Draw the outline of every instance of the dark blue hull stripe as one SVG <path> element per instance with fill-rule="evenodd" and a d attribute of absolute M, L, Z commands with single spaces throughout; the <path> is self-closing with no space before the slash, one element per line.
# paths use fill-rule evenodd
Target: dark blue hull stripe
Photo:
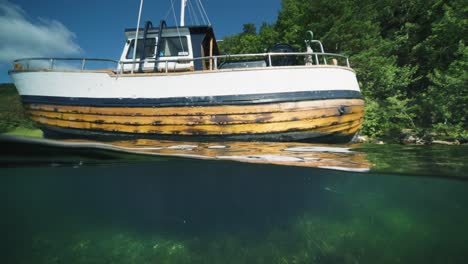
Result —
<path fill-rule="evenodd" d="M 319 91 L 297 92 L 279 93 L 240 95 L 219 96 L 207 97 L 187 97 L 165 98 L 109 98 L 81 98 L 65 97 L 43 96 L 21 96 L 23 103 L 28 104 L 63 105 L 78 106 L 111 107 L 163 107 L 186 106 L 206 106 L 229 105 L 243 105 L 272 103 L 291 102 L 311 100 L 340 99 L 364 99 L 359 91 L 343 90 L 329 90 L 327 91 Z"/>
<path fill-rule="evenodd" d="M 66 128 L 41 125 L 45 138 L 56 139 L 77 139 L 81 138 L 86 139 L 94 139 L 100 141 L 104 141 L 125 140 L 138 138 L 139 139 L 146 138 L 151 139 L 201 142 L 219 142 L 219 140 L 230 141 L 280 141 L 285 142 L 292 141 L 296 142 L 333 143 L 347 143 L 351 141 L 355 134 L 331 133 L 307 132 L 282 132 L 276 133 L 254 134 L 224 135 L 174 135 L 142 134 L 134 133 L 112 132 L 93 130 Z"/>

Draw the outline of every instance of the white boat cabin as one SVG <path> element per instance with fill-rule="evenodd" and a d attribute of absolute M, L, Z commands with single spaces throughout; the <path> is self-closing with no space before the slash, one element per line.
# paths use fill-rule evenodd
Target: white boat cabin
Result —
<path fill-rule="evenodd" d="M 126 42 L 120 58 L 119 70 L 125 73 L 133 70 L 137 73 L 160 72 L 174 72 L 199 71 L 209 69 L 212 62 L 209 58 L 205 59 L 193 59 L 219 55 L 219 52 L 213 30 L 211 26 L 166 27 L 163 20 L 159 27 L 153 27 L 152 22 L 146 22 L 145 28 L 138 29 L 138 37 L 135 63 L 133 60 L 135 41 L 137 29 L 125 29 Z"/>

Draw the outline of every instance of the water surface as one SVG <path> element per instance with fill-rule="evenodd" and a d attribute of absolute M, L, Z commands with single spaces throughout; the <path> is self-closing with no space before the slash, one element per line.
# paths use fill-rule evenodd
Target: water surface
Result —
<path fill-rule="evenodd" d="M 316 145 L 296 143 L 258 143 L 226 142 L 209 143 L 154 141 L 121 141 L 109 146 L 92 142 L 56 142 L 1 138 L 0 165 L 0 209 L 3 215 L 0 219 L 2 263 L 465 263 L 468 256 L 466 243 L 468 235 L 468 183 L 466 177 L 467 146 L 432 146 Z"/>

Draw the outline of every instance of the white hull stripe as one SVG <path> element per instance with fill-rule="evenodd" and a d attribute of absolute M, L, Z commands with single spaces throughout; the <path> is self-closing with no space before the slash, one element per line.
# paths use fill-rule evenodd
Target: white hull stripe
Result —
<path fill-rule="evenodd" d="M 23 103 L 28 104 L 43 104 L 83 106 L 106 107 L 163 107 L 186 106 L 205 106 L 228 105 L 242 105 L 272 103 L 291 102 L 310 100 L 343 99 L 364 99 L 359 91 L 347 90 L 329 90 L 327 91 L 291 92 L 283 93 L 255 94 L 222 96 L 202 97 L 186 97 L 164 98 L 94 98 L 72 97 L 36 96 L 25 95 L 21 96 Z"/>

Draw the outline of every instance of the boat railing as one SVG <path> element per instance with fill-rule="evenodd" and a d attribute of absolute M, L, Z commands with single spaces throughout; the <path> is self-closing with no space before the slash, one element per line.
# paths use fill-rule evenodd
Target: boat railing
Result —
<path fill-rule="evenodd" d="M 171 72 L 170 63 L 182 63 L 187 64 L 191 62 L 200 61 L 207 62 L 208 65 L 207 70 L 219 70 L 222 63 L 228 61 L 243 61 L 256 58 L 266 59 L 266 67 L 309 65 L 325 65 L 342 66 L 350 68 L 349 57 L 339 54 L 330 53 L 298 52 L 273 53 L 268 53 L 236 54 L 209 56 L 194 58 L 189 58 L 153 59 L 147 59 L 141 62 L 139 61 L 135 62 L 131 61 L 119 61 L 119 72 L 122 73 L 125 69 L 124 65 L 128 65 L 135 64 L 136 69 L 141 63 L 156 64 L 159 71 L 168 73 Z M 280 63 L 275 64 L 275 58 L 279 58 L 283 58 L 294 57 L 303 59 L 292 62 L 288 65 Z"/>
<path fill-rule="evenodd" d="M 80 70 L 82 71 L 86 70 L 105 69 L 115 69 L 119 65 L 119 61 L 114 60 L 110 59 L 90 58 L 24 58 L 13 61 L 15 70 L 34 70 L 43 69 L 52 71 L 58 69 Z M 103 64 L 108 64 L 105 66 L 110 66 L 109 64 L 113 65 L 110 67 L 103 67 Z"/>
<path fill-rule="evenodd" d="M 118 61 L 110 59 L 86 58 L 26 58 L 14 60 L 14 70 L 47 70 L 51 71 L 58 70 L 79 70 L 83 71 L 88 70 L 101 70 L 106 69 L 115 70 L 117 74 L 122 74 L 127 71 L 124 65 L 135 64 L 135 70 L 143 63 L 155 64 L 158 71 L 168 73 L 173 71 L 174 64 L 189 64 L 193 62 L 200 61 L 205 64 L 206 70 L 220 70 L 226 62 L 243 62 L 258 58 L 265 62 L 265 67 L 293 66 L 326 65 L 350 67 L 349 58 L 343 55 L 331 53 L 299 52 L 286 52 L 282 53 L 272 52 L 267 53 L 237 54 L 220 55 L 191 58 L 149 59 L 140 62 L 126 61 Z M 103 64 L 101 63 L 112 64 L 112 67 L 103 67 L 95 68 L 96 64 Z M 139 74 L 136 70 L 134 74 Z M 292 61 L 287 59 L 293 58 Z"/>

